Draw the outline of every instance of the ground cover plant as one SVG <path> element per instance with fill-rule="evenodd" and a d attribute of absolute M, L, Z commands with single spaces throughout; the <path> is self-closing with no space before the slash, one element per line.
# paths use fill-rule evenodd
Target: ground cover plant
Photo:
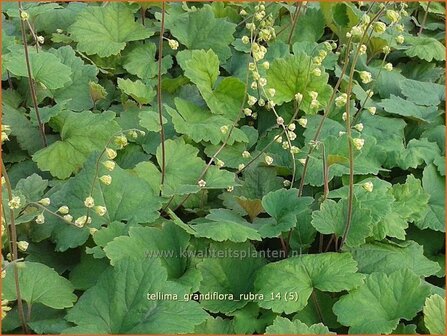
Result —
<path fill-rule="evenodd" d="M 73 334 L 445 334 L 445 7 L 440 2 L 301 2 L 201 3 L 75 2 L 30 3 L 2 2 L 2 333 Z"/>

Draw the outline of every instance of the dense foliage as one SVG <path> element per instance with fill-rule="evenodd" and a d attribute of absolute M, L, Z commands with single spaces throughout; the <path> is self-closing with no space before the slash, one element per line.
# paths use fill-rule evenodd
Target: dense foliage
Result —
<path fill-rule="evenodd" d="M 119 3 L 30 3 L 2 2 L 2 329 L 3 333 L 134 334 L 141 333 L 266 334 L 385 334 L 444 333 L 445 329 L 445 10 L 443 2 L 386 3 L 364 2 L 230 3 Z"/>

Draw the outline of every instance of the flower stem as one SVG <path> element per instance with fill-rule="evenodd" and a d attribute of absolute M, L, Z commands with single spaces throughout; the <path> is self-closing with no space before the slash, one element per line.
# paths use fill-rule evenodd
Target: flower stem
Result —
<path fill-rule="evenodd" d="M 42 141 L 44 147 L 47 147 L 47 141 L 45 133 L 45 126 L 42 121 L 40 116 L 34 82 L 32 76 L 31 67 L 27 42 L 26 40 L 25 27 L 24 21 L 21 18 L 20 21 L 21 32 L 24 48 L 25 58 L 27 69 L 29 87 L 34 107 L 37 120 Z M 18 4 L 19 8 L 19 14 L 24 11 L 21 3 L 19 0 Z"/>
<path fill-rule="evenodd" d="M 294 33 L 295 28 L 298 21 L 298 19 L 301 13 L 301 9 L 303 5 L 302 2 L 296 2 L 294 16 L 293 14 L 291 29 L 288 37 L 287 44 L 290 46 Z"/>
<path fill-rule="evenodd" d="M 431 2 L 432 1 L 428 1 L 427 4 L 425 11 L 425 13 L 418 32 L 418 36 L 421 35 L 424 29 L 428 15 L 429 9 Z"/>
<path fill-rule="evenodd" d="M 161 88 L 162 80 L 161 76 L 162 74 L 162 68 L 163 46 L 163 38 L 165 27 L 165 3 L 163 0 L 162 5 L 161 28 L 159 42 L 158 67 L 158 76 L 157 99 L 159 119 L 160 128 L 160 137 L 162 154 L 161 175 L 161 181 L 160 196 L 165 180 L 166 160 L 165 139 L 165 135 L 163 121 L 162 93 L 162 86 Z"/>
<path fill-rule="evenodd" d="M 345 243 L 351 227 L 352 223 L 353 202 L 354 192 L 354 165 L 353 148 L 351 127 L 350 98 L 352 93 L 353 83 L 353 78 L 355 70 L 356 65 L 360 54 L 360 47 L 364 40 L 367 35 L 367 31 L 370 23 L 362 36 L 361 40 L 354 56 L 350 71 L 348 84 L 347 91 L 347 97 L 348 102 L 346 105 L 346 128 L 348 144 L 349 176 L 349 187 L 348 192 L 346 222 L 345 227 L 343 233 L 341 237 L 340 245 L 336 247 L 337 250 L 341 250 Z M 372 22 L 380 16 L 384 9 L 383 7 L 370 22 Z"/>
<path fill-rule="evenodd" d="M 15 262 L 18 258 L 17 233 L 15 223 L 14 211 L 10 207 L 9 211 L 10 215 L 10 223 L 7 227 L 8 233 L 11 249 L 11 259 L 13 264 L 13 268 L 15 285 L 17 300 L 18 313 L 22 328 L 25 334 L 29 333 L 27 325 L 24 311 L 19 282 L 19 277 L 17 263 Z M 2 174 L 5 178 L 5 183 L 8 195 L 8 200 L 11 201 L 13 196 L 12 195 L 12 189 L 9 177 L 6 171 L 6 168 L 4 164 L 3 159 L 1 159 L 1 164 Z"/>

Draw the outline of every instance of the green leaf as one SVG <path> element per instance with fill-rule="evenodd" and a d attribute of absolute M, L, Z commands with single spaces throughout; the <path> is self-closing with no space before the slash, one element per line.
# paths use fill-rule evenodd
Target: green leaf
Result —
<path fill-rule="evenodd" d="M 192 145 L 186 144 L 182 137 L 174 140 L 165 140 L 166 157 L 165 178 L 162 191 L 164 196 L 172 196 L 176 194 L 192 194 L 198 192 L 200 189 L 197 183 L 202 172 L 206 165 L 204 161 L 198 157 L 198 149 Z M 212 166 L 208 170 L 203 178 L 206 182 L 205 189 L 220 189 L 235 185 L 235 177 L 234 173 Z M 162 166 L 162 151 L 161 146 L 158 146 L 156 155 L 159 166 Z"/>
<path fill-rule="evenodd" d="M 228 22 L 222 18 L 216 18 L 210 8 L 203 8 L 198 10 L 180 14 L 174 13 L 167 13 L 165 20 L 165 26 L 176 39 L 190 50 L 201 49 L 207 50 L 210 49 L 216 53 L 221 61 L 224 61 L 231 56 L 231 52 L 229 46 L 234 40 L 233 33 L 235 32 L 236 24 Z"/>
<path fill-rule="evenodd" d="M 401 240 L 405 240 L 406 232 L 405 230 L 408 228 L 408 222 L 395 210 L 397 206 L 396 206 L 394 202 L 391 204 L 391 211 L 380 220 L 373 228 L 373 234 L 375 239 L 380 240 L 386 237 L 394 237 Z"/>
<path fill-rule="evenodd" d="M 78 111 L 88 110 L 93 107 L 93 102 L 90 93 L 90 81 L 96 82 L 97 78 L 98 70 L 95 65 L 85 64 L 84 63 L 81 58 L 77 57 L 74 50 L 70 46 L 66 46 L 53 50 L 49 50 L 61 60 L 63 64 L 69 66 L 72 72 L 70 83 L 65 84 L 63 88 L 57 89 L 54 93 L 55 102 L 61 103 L 69 99 L 71 100 L 67 104 L 67 108 L 71 110 Z"/>
<path fill-rule="evenodd" d="M 439 334 L 441 335 L 445 333 L 446 326 L 445 319 L 445 299 L 438 295 L 432 295 L 426 299 L 425 304 L 423 309 L 424 317 L 424 321 L 425 325 L 430 332 L 430 334 Z"/>
<path fill-rule="evenodd" d="M 236 143 L 230 146 L 226 146 L 217 154 L 216 158 L 222 160 L 227 168 L 232 168 L 237 169 L 240 163 L 247 164 L 252 158 L 243 158 L 242 154 L 247 148 L 247 143 Z M 221 146 L 219 145 L 212 145 L 210 144 L 205 147 L 205 152 L 209 158 L 213 157 L 217 152 Z"/>
<path fill-rule="evenodd" d="M 240 309 L 228 314 L 228 315 L 233 316 L 233 321 L 234 329 L 235 333 L 240 334 L 260 334 L 265 331 L 266 326 L 270 325 L 273 321 L 276 315 L 272 311 L 264 310 L 260 309 L 258 305 L 253 302 L 249 302 L 244 308 Z"/>
<path fill-rule="evenodd" d="M 407 98 L 409 100 L 419 105 L 434 106 L 440 105 L 441 101 L 445 100 L 445 93 L 444 86 L 439 84 L 428 82 L 424 82 L 408 79 L 403 81 L 400 85 L 403 93 Z"/>
<path fill-rule="evenodd" d="M 441 177 L 436 168 L 432 163 L 431 165 L 426 166 L 423 172 L 422 182 L 423 188 L 430 197 L 428 201 L 428 211 L 424 218 L 417 221 L 416 224 L 420 229 L 424 229 L 429 228 L 436 231 L 445 232 L 445 218 L 446 214 L 445 209 L 445 178 Z"/>
<path fill-rule="evenodd" d="M 314 289 L 329 292 L 338 292 L 352 289 L 362 284 L 364 276 L 362 274 L 356 273 L 357 269 L 356 263 L 349 253 L 326 253 L 322 254 L 306 255 L 295 257 L 266 265 L 258 273 L 255 282 L 255 286 L 257 293 L 264 294 L 265 299 L 257 302 L 262 308 L 271 309 L 276 313 L 280 313 L 284 312 L 288 314 L 299 311 L 305 307 Z M 276 298 L 276 293 L 280 293 L 281 298 Z M 271 299 L 273 294 L 275 299 Z"/>
<path fill-rule="evenodd" d="M 274 191 L 282 188 L 283 186 L 281 179 L 276 176 L 276 169 L 273 167 L 265 167 L 259 166 L 252 169 L 248 169 L 243 172 L 244 181 L 242 186 L 235 188 L 234 193 L 235 195 L 244 197 L 248 199 L 257 199 L 261 200 L 264 196 Z M 238 154 L 242 159 L 242 152 Z"/>
<path fill-rule="evenodd" d="M 19 180 L 15 188 L 15 191 L 20 191 L 22 195 L 26 198 L 27 202 L 36 202 L 40 200 L 45 191 L 48 186 L 48 180 L 43 180 L 41 176 L 36 174 L 32 174 L 26 178 Z"/>
<path fill-rule="evenodd" d="M 161 131 L 161 127 L 159 119 L 159 115 L 158 112 L 153 111 L 149 110 L 144 110 L 139 112 L 139 125 L 152 132 L 157 132 Z M 163 125 L 167 123 L 167 119 L 163 116 L 162 117 Z"/>
<path fill-rule="evenodd" d="M 29 54 L 32 78 L 39 83 L 43 84 L 47 88 L 51 90 L 61 88 L 68 83 L 72 81 L 72 71 L 70 67 L 62 63 L 60 59 L 55 55 L 49 52 L 41 51 L 38 54 L 34 49 L 30 49 Z M 14 49 L 14 51 L 4 56 L 3 66 L 14 75 L 20 77 L 28 77 L 27 66 L 25 60 L 25 56 L 22 50 Z"/>
<path fill-rule="evenodd" d="M 360 273 L 370 274 L 374 272 L 382 272 L 388 274 L 400 269 L 405 269 L 413 271 L 417 275 L 427 277 L 434 274 L 439 271 L 440 267 L 437 263 L 432 261 L 426 257 L 424 255 L 422 246 L 413 241 L 406 241 L 398 244 L 391 242 L 378 242 L 368 243 L 356 248 L 349 250 L 357 262 Z"/>
<path fill-rule="evenodd" d="M 65 179 L 82 167 L 88 157 L 94 150 L 103 150 L 111 136 L 119 130 L 118 124 L 114 120 L 115 114 L 111 112 L 105 112 L 101 114 L 94 114 L 91 112 L 86 111 L 79 113 L 67 112 L 62 118 L 62 127 L 60 132 L 61 140 L 57 141 L 45 148 L 40 150 L 33 155 L 33 159 L 41 170 L 48 171 L 54 176 L 60 179 Z"/>
<path fill-rule="evenodd" d="M 413 175 L 408 175 L 405 184 L 397 184 L 393 185 L 393 194 L 396 200 L 395 212 L 397 213 L 408 221 L 413 221 L 423 219 L 428 207 L 428 202 L 430 197 L 423 189 L 420 180 L 415 178 Z"/>
<path fill-rule="evenodd" d="M 410 57 L 417 57 L 428 62 L 432 62 L 433 60 L 440 61 L 445 61 L 445 46 L 440 42 L 434 38 L 422 36 L 412 37 L 407 38 L 407 42 L 412 45 L 406 50 L 405 49 L 405 54 Z"/>
<path fill-rule="evenodd" d="M 209 299 L 201 301 L 201 305 L 206 309 L 212 312 L 220 312 L 227 313 L 232 312 L 245 306 L 250 300 L 243 295 L 253 294 L 253 282 L 257 270 L 265 264 L 265 261 L 250 243 L 238 244 L 226 242 L 227 243 L 212 243 L 209 250 L 210 255 L 216 257 L 206 258 L 197 265 L 203 277 L 200 287 L 200 292 L 212 294 L 216 292 L 219 294 L 227 295 L 227 299 Z"/>
<path fill-rule="evenodd" d="M 298 320 L 291 321 L 286 318 L 278 316 L 274 321 L 273 325 L 266 327 L 266 334 L 290 334 L 288 335 L 295 334 L 308 334 L 312 335 L 317 334 L 336 334 L 329 331 L 329 329 L 321 323 L 309 326 Z"/>
<path fill-rule="evenodd" d="M 73 267 L 77 262 L 77 256 L 76 251 L 71 250 L 64 253 L 60 253 L 55 251 L 54 246 L 50 241 L 44 241 L 39 243 L 31 243 L 26 251 L 28 255 L 25 260 L 32 262 L 38 262 L 50 267 L 54 269 L 57 273 L 62 274 Z"/>
<path fill-rule="evenodd" d="M 224 169 L 220 169 L 216 166 L 210 166 L 206 173 L 204 178 L 207 183 L 205 189 L 223 189 L 237 185 L 235 178 L 235 174 L 231 172 Z"/>
<path fill-rule="evenodd" d="M 315 42 L 319 40 L 322 36 L 324 32 L 325 24 L 323 15 L 320 9 L 314 8 L 308 8 L 305 12 L 299 14 L 299 19 L 296 24 L 292 26 L 294 29 L 292 34 L 291 43 L 306 41 L 311 42 Z M 290 29 L 287 29 L 286 34 L 279 35 L 284 42 L 287 42 L 290 33 Z M 290 25 L 290 21 L 286 21 L 286 25 Z"/>
<path fill-rule="evenodd" d="M 121 91 L 126 94 L 133 98 L 135 101 L 141 105 L 150 103 L 156 95 L 155 90 L 151 87 L 145 84 L 139 80 L 134 81 L 127 79 L 118 78 L 118 86 Z"/>
<path fill-rule="evenodd" d="M 235 141 L 240 142 L 248 142 L 248 138 L 243 131 L 236 127 L 232 131 L 230 135 L 222 133 L 220 129 L 223 126 L 230 128 L 233 123 L 233 121 L 221 116 L 213 115 L 211 112 L 185 100 L 178 97 L 174 99 L 176 110 L 173 109 L 166 105 L 165 106 L 166 110 L 171 116 L 175 129 L 178 133 L 188 135 L 194 142 L 198 143 L 202 141 L 209 142 L 215 145 L 226 140 L 228 137 L 227 145 L 232 145 Z"/>
<path fill-rule="evenodd" d="M 416 168 L 424 163 L 429 164 L 433 162 L 435 158 L 439 156 L 440 152 L 438 146 L 434 142 L 430 142 L 425 138 L 420 139 L 413 139 L 409 141 L 406 149 L 400 151 L 395 153 L 389 157 L 390 161 L 395 163 L 395 165 L 405 170 L 409 168 Z"/>
<path fill-rule="evenodd" d="M 195 328 L 194 334 L 208 334 L 206 335 L 215 334 L 221 335 L 226 334 L 234 334 L 234 330 L 232 321 L 228 319 L 224 319 L 220 317 L 212 318 L 214 317 L 209 316 L 207 320 Z"/>
<path fill-rule="evenodd" d="M 31 319 L 27 323 L 28 327 L 37 334 L 60 334 L 60 332 L 70 326 L 68 322 L 64 318 L 66 314 L 64 310 L 57 310 L 50 308 L 38 303 L 32 305 Z M 21 323 L 18 312 L 17 306 L 10 312 L 7 315 L 2 321 L 2 330 L 4 333 L 13 331 L 13 330 L 21 327 Z"/>
<path fill-rule="evenodd" d="M 73 287 L 69 281 L 61 276 L 54 270 L 43 264 L 25 261 L 21 263 L 18 269 L 18 275 L 21 298 L 29 304 L 40 303 L 46 306 L 56 309 L 62 309 L 72 307 L 77 298 L 73 293 Z M 12 301 L 17 299 L 17 296 L 15 284 L 13 266 L 10 266 L 2 283 L 2 291 L 3 299 Z"/>
<path fill-rule="evenodd" d="M 358 23 L 358 18 L 354 10 L 355 8 L 353 4 L 344 2 L 342 3 L 336 3 L 322 2 L 320 6 L 324 16 L 327 26 L 341 38 L 344 39 L 346 34 L 352 27 Z"/>
<path fill-rule="evenodd" d="M 313 197 L 298 197 L 298 189 L 282 189 L 271 192 L 264 196 L 262 200 L 262 205 L 265 210 L 273 219 L 265 224 L 261 224 L 259 231 L 263 237 L 275 237 L 284 232 L 296 226 L 297 222 L 297 215 L 307 209 L 313 201 Z"/>
<path fill-rule="evenodd" d="M 228 240 L 234 242 L 244 242 L 248 240 L 262 240 L 260 235 L 253 225 L 232 211 L 227 209 L 211 209 L 209 215 L 206 216 L 204 220 L 194 225 L 189 225 L 195 232 L 195 236 L 208 238 L 220 242 Z"/>
<path fill-rule="evenodd" d="M 297 215 L 297 223 L 295 227 L 292 231 L 290 242 L 290 246 L 291 250 L 300 252 L 305 251 L 310 248 L 313 244 L 317 233 L 316 229 L 311 225 L 312 217 L 312 209 L 313 208 L 309 207 Z"/>
<path fill-rule="evenodd" d="M 36 3 L 25 3 L 22 8 L 28 13 L 30 17 L 37 18 L 42 15 L 46 16 L 45 15 L 57 9 L 61 8 L 60 4 L 54 3 L 46 3 L 42 4 Z M 3 11 L 7 13 L 11 17 L 17 18 L 20 16 L 18 4 L 16 3 L 6 4 L 2 7 Z"/>
<path fill-rule="evenodd" d="M 298 320 L 308 325 L 317 324 L 323 322 L 328 328 L 333 329 L 337 329 L 341 327 L 341 326 L 337 321 L 336 317 L 332 310 L 334 304 L 339 298 L 330 293 L 320 292 L 322 291 L 315 290 L 312 295 L 313 297 L 307 306 L 293 316 L 293 320 Z"/>
<path fill-rule="evenodd" d="M 438 125 L 429 128 L 424 131 L 421 135 L 421 139 L 427 138 L 426 139 L 430 142 L 436 142 L 441 150 L 441 155 L 445 156 L 445 147 L 446 149 L 445 140 L 445 136 L 446 126 L 444 125 Z M 445 176 L 445 173 L 441 175 Z M 439 156 L 437 159 L 439 160 Z"/>
<path fill-rule="evenodd" d="M 165 222 L 160 228 L 156 227 L 133 227 L 129 229 L 129 236 L 123 236 L 117 237 L 107 244 L 104 250 L 112 265 L 116 265 L 119 261 L 128 257 L 138 258 L 138 260 L 149 259 L 160 259 L 162 265 L 167 269 L 168 279 L 174 280 L 178 279 L 182 283 L 188 284 L 190 279 L 194 283 L 198 275 L 196 270 L 189 268 L 189 259 L 185 252 L 188 246 L 190 237 L 186 232 L 173 223 Z"/>
<path fill-rule="evenodd" d="M 364 135 L 360 137 L 366 141 L 363 147 L 360 151 L 355 150 L 353 154 L 354 156 L 354 174 L 358 175 L 377 174 L 383 169 L 382 165 L 386 158 L 386 152 L 377 150 L 377 145 L 378 141 L 373 137 Z M 348 159 L 349 155 L 348 140 L 346 134 L 339 136 L 335 136 L 331 135 L 326 137 L 323 141 L 327 158 L 330 159 L 332 164 L 329 168 L 329 182 L 336 176 L 349 175 L 349 170 Z M 323 146 L 319 146 L 319 148 L 315 149 L 310 157 L 308 165 L 308 172 L 305 179 L 305 183 L 315 186 L 321 186 L 324 184 L 323 175 Z M 302 154 L 298 154 L 296 158 L 304 157 L 309 148 L 309 144 L 311 138 L 305 140 L 307 144 L 303 147 Z"/>
<path fill-rule="evenodd" d="M 97 281 L 99 275 L 103 273 L 110 266 L 108 260 L 104 258 L 97 259 L 90 255 L 86 254 L 82 254 L 81 259 L 76 265 L 70 272 L 69 279 L 73 285 L 75 289 L 80 290 L 85 290 L 95 285 Z"/>
<path fill-rule="evenodd" d="M 165 182 L 163 186 L 163 192 L 164 196 L 171 196 L 185 191 L 193 193 L 198 191 L 197 181 L 205 165 L 201 159 L 197 157 L 198 149 L 191 145 L 185 143 L 181 137 L 175 140 L 165 140 L 165 147 L 166 154 L 165 161 Z M 158 146 L 156 157 L 160 167 L 162 163 L 162 153 L 161 146 Z"/>
<path fill-rule="evenodd" d="M 331 200 L 324 201 L 321 205 L 320 210 L 314 211 L 312 215 L 312 224 L 318 232 L 325 234 L 331 234 L 335 233 L 337 237 L 341 237 L 345 230 L 347 214 L 347 200 L 343 199 L 338 202 Z M 358 203 L 354 200 L 352 213 L 351 226 L 346 239 L 346 245 L 352 247 L 359 246 L 364 243 L 366 238 L 370 236 L 372 232 L 372 223 L 371 211 L 360 207 L 357 205 Z"/>
<path fill-rule="evenodd" d="M 67 106 L 71 99 L 70 97 L 69 99 L 60 101 L 60 102 L 53 106 L 49 107 L 47 106 L 39 108 L 39 112 L 40 118 L 42 123 L 47 123 L 51 121 L 51 119 L 52 119 L 58 116 L 65 111 L 67 111 Z M 38 123 L 36 114 L 32 112 L 29 116 L 32 124 L 38 127 Z"/>
<path fill-rule="evenodd" d="M 430 122 L 439 114 L 437 108 L 433 106 L 427 106 L 417 105 L 409 100 L 404 99 L 395 95 L 391 94 L 389 99 L 383 99 L 378 105 L 382 107 L 385 111 L 389 113 L 411 118 L 419 121 Z"/>
<path fill-rule="evenodd" d="M 276 93 L 272 100 L 279 105 L 294 100 L 297 93 L 303 94 L 303 99 L 299 108 L 308 114 L 314 114 L 326 105 L 332 92 L 332 88 L 327 84 L 329 76 L 323 69 L 321 76 L 317 77 L 312 74 L 312 66 L 311 57 L 302 52 L 295 55 L 283 58 L 279 58 L 273 61 L 267 73 L 268 88 L 274 88 Z M 312 99 L 308 92 L 313 91 L 318 93 L 318 100 L 321 106 L 317 109 L 311 109 L 310 104 Z"/>
<path fill-rule="evenodd" d="M 364 135 L 371 136 L 377 139 L 381 139 L 377 143 L 375 148 L 380 148 L 380 151 L 386 153 L 387 158 L 383 165 L 383 166 L 387 168 L 393 167 L 397 164 L 394 162 L 387 163 L 394 157 L 400 155 L 400 152 L 405 150 L 404 143 L 405 136 L 404 131 L 406 124 L 403 119 L 386 117 L 375 115 L 374 116 L 367 113 L 362 113 L 360 119 L 364 126 L 364 130 L 362 132 Z"/>
<path fill-rule="evenodd" d="M 106 227 L 102 227 L 92 235 L 93 240 L 97 246 L 91 248 L 87 247 L 86 252 L 89 254 L 93 254 L 93 258 L 105 258 L 106 255 L 103 249 L 106 245 L 117 237 L 126 235 L 129 230 L 129 226 L 127 226 L 123 223 L 119 222 L 112 222 Z"/>
<path fill-rule="evenodd" d="M 175 295 L 181 301 L 186 293 L 184 288 L 172 282 L 167 280 L 167 273 L 158 259 L 147 259 L 143 260 L 126 258 L 118 262 L 114 267 L 109 269 L 100 276 L 96 285 L 89 289 L 83 294 L 74 308 L 70 310 L 66 317 L 68 321 L 75 323 L 76 327 L 67 329 L 62 333 L 77 334 L 95 333 L 100 334 L 117 334 L 182 333 L 192 333 L 196 325 L 205 321 L 207 314 L 199 307 L 198 303 L 191 301 L 180 303 L 176 300 L 164 300 L 156 295 L 160 293 Z M 152 294 L 155 299 L 150 299 Z"/>
<path fill-rule="evenodd" d="M 127 42 L 140 40 L 148 38 L 153 35 L 152 31 L 136 22 L 133 14 L 127 5 L 123 3 L 111 3 L 106 6 L 89 6 L 79 13 L 75 21 L 68 29 L 70 35 L 77 44 L 77 49 L 89 55 L 96 54 L 101 57 L 106 57 L 118 54 L 125 48 Z"/>
<path fill-rule="evenodd" d="M 155 44 L 146 42 L 145 44 L 139 45 L 136 46 L 127 53 L 124 57 L 123 67 L 131 74 L 135 75 L 146 83 L 149 80 L 158 76 L 158 63 L 155 57 L 156 52 L 157 48 Z M 163 57 L 162 62 L 162 75 L 166 73 L 168 69 L 172 66 L 172 57 L 169 55 Z"/>
<path fill-rule="evenodd" d="M 398 326 L 400 319 L 412 320 L 415 315 L 421 310 L 425 300 L 430 291 L 429 287 L 422 283 L 419 277 L 410 271 L 403 269 L 395 272 L 389 275 L 379 272 L 373 273 L 366 278 L 366 282 L 359 288 L 342 297 L 334 306 L 333 310 L 338 317 L 338 321 L 342 324 L 350 327 L 349 333 L 356 334 L 377 334 L 390 333 Z"/>
<path fill-rule="evenodd" d="M 74 220 L 87 214 L 87 209 L 84 204 L 84 200 L 90 195 L 94 198 L 96 205 L 107 207 L 107 213 L 102 217 L 98 216 L 94 210 L 88 213 L 92 220 L 90 227 L 99 228 L 102 224 L 125 221 L 130 224 L 139 223 L 152 223 L 159 215 L 158 210 L 162 207 L 158 195 L 151 194 L 149 184 L 134 174 L 117 166 L 112 172 L 107 171 L 100 160 L 98 167 L 98 177 L 108 173 L 112 178 L 111 185 L 105 185 L 96 179 L 94 184 L 92 185 L 96 170 L 97 155 L 93 154 L 85 164 L 84 169 L 73 178 L 63 185 L 61 189 L 52 195 L 50 209 L 55 212 L 60 206 L 68 205 Z M 57 243 L 56 250 L 62 251 L 79 246 L 85 243 L 89 236 L 89 227 L 79 228 L 52 216 L 46 216 L 46 223 L 32 227 L 38 237 L 43 234 L 45 238 L 51 237 Z"/>
<path fill-rule="evenodd" d="M 211 49 L 207 51 L 203 50 L 183 51 L 178 53 L 177 58 L 184 72 L 185 76 L 189 78 L 198 88 L 203 98 L 206 102 L 212 113 L 221 115 L 233 121 L 240 113 L 241 107 L 245 97 L 245 86 L 243 82 L 236 78 L 232 77 L 225 77 L 217 84 L 216 82 L 219 75 L 219 62 L 218 55 Z"/>
<path fill-rule="evenodd" d="M 101 85 L 97 83 L 89 81 L 91 82 L 88 83 L 89 87 L 89 93 L 92 100 L 94 104 L 99 101 L 105 99 L 107 96 L 107 92 L 105 88 Z"/>
<path fill-rule="evenodd" d="M 407 222 L 397 213 L 393 211 L 395 206 L 394 201 L 395 201 L 391 187 L 392 187 L 391 183 L 375 178 L 369 178 L 361 181 L 361 183 L 354 185 L 354 194 L 357 201 L 357 207 L 370 211 L 373 228 L 373 235 L 377 240 L 381 240 L 388 236 L 404 240 L 405 238 L 405 230 L 408 226 Z M 329 198 L 340 198 L 347 199 L 349 186 L 346 186 L 339 189 L 331 191 L 329 194 Z M 373 189 L 370 193 L 363 188 L 364 183 L 372 183 Z"/>
<path fill-rule="evenodd" d="M 393 331 L 391 334 L 404 335 L 417 334 L 416 327 L 417 329 L 417 326 L 413 324 L 406 324 L 400 323 Z"/>

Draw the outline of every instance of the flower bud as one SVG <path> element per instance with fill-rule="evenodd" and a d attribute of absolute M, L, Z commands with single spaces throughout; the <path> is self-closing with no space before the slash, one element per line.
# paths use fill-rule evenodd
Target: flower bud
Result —
<path fill-rule="evenodd" d="M 281 117 L 277 117 L 276 122 L 278 125 L 283 125 L 284 123 L 284 119 Z"/>
<path fill-rule="evenodd" d="M 102 183 L 106 185 L 110 185 L 112 182 L 112 177 L 109 175 L 104 175 L 99 178 L 99 179 Z"/>
<path fill-rule="evenodd" d="M 21 201 L 20 197 L 14 195 L 8 203 L 9 208 L 12 209 L 16 209 L 20 208 L 21 202 Z"/>
<path fill-rule="evenodd" d="M 384 68 L 385 70 L 390 72 L 391 71 L 393 70 L 393 66 L 392 63 L 386 63 L 384 66 Z"/>
<path fill-rule="evenodd" d="M 338 107 L 342 107 L 346 105 L 347 101 L 347 95 L 348 94 L 344 93 L 342 94 L 335 99 L 335 105 Z"/>
<path fill-rule="evenodd" d="M 361 123 L 359 123 L 355 125 L 354 128 L 355 129 L 360 132 L 362 132 L 364 128 L 364 125 Z"/>
<path fill-rule="evenodd" d="M 84 205 L 88 208 L 93 208 L 95 203 L 94 204 L 94 200 L 93 197 L 89 196 L 84 200 Z"/>
<path fill-rule="evenodd" d="M 73 221 L 73 217 L 70 215 L 68 214 L 63 216 L 64 220 L 71 223 Z"/>
<path fill-rule="evenodd" d="M 375 33 L 381 34 L 385 32 L 386 31 L 386 27 L 385 23 L 381 22 L 374 22 L 373 25 L 373 29 Z"/>
<path fill-rule="evenodd" d="M 362 83 L 367 84 L 371 82 L 372 80 L 372 76 L 370 72 L 364 71 L 360 71 L 360 77 L 362 81 Z"/>
<path fill-rule="evenodd" d="M 116 165 L 116 163 L 115 162 L 111 160 L 106 160 L 108 161 L 103 162 L 104 167 L 109 171 L 113 171 Z"/>
<path fill-rule="evenodd" d="M 111 160 L 115 159 L 117 155 L 116 151 L 110 148 L 106 148 L 105 150 L 107 157 Z"/>
<path fill-rule="evenodd" d="M 107 212 L 107 208 L 103 206 L 96 206 L 95 208 L 95 212 L 100 216 L 104 216 Z"/>
<path fill-rule="evenodd" d="M 399 44 L 403 44 L 405 40 L 404 36 L 402 35 L 398 35 L 396 38 L 396 42 Z"/>
<path fill-rule="evenodd" d="M 20 16 L 23 21 L 25 21 L 29 19 L 29 14 L 27 12 L 23 11 L 21 11 Z"/>
<path fill-rule="evenodd" d="M 302 102 L 303 96 L 301 93 L 296 93 L 295 96 L 295 100 L 296 100 L 298 104 Z"/>
<path fill-rule="evenodd" d="M 178 41 L 177 41 L 173 39 L 169 39 L 168 42 L 169 47 L 173 50 L 177 50 L 179 46 L 179 45 Z"/>
<path fill-rule="evenodd" d="M 40 200 L 39 199 L 38 203 L 44 206 L 49 206 L 51 203 L 50 198 L 44 198 Z"/>
<path fill-rule="evenodd" d="M 41 214 L 39 214 L 36 218 L 36 220 L 35 220 L 37 224 L 43 224 L 45 222 L 45 218 L 42 212 Z"/>
<path fill-rule="evenodd" d="M 373 184 L 373 183 L 369 181 L 367 182 L 366 182 L 362 184 L 362 188 L 368 192 L 372 192 L 373 190 L 374 185 Z"/>
<path fill-rule="evenodd" d="M 220 127 L 220 132 L 223 134 L 227 134 L 227 133 L 229 129 L 227 125 L 224 125 Z"/>
<path fill-rule="evenodd" d="M 358 150 L 361 150 L 363 148 L 365 141 L 364 139 L 359 138 L 355 138 L 353 139 L 352 139 L 354 147 Z"/>
<path fill-rule="evenodd" d="M 242 157 L 245 158 L 250 158 L 251 154 L 249 153 L 251 152 L 245 151 L 242 153 Z"/>
<path fill-rule="evenodd" d="M 393 23 L 395 23 L 399 21 L 400 20 L 400 16 L 399 13 L 393 10 L 387 10 L 386 13 L 386 17 Z"/>
<path fill-rule="evenodd" d="M 65 205 L 63 206 L 62 206 L 56 211 L 63 215 L 68 214 L 69 212 L 69 207 Z"/>
<path fill-rule="evenodd" d="M 29 246 L 29 243 L 26 241 L 18 241 L 17 244 L 18 249 L 22 251 L 23 252 L 27 250 Z"/>
<path fill-rule="evenodd" d="M 303 117 L 297 120 L 298 124 L 304 128 L 308 127 L 307 126 L 308 120 L 305 118 Z"/>

